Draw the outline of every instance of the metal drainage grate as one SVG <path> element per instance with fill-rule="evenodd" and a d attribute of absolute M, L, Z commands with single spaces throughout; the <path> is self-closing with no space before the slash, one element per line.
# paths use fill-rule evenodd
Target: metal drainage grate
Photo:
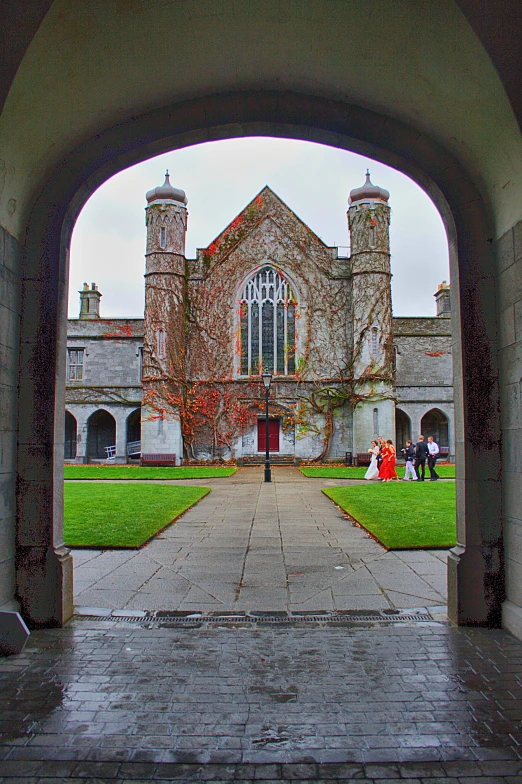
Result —
<path fill-rule="evenodd" d="M 312 612 L 294 613 L 279 612 L 225 613 L 202 613 L 171 611 L 150 611 L 141 615 L 133 614 L 125 615 L 121 612 L 99 615 L 78 614 L 75 618 L 91 621 L 100 621 L 129 624 L 146 628 L 191 628 L 223 626 L 285 626 L 308 625 L 346 626 L 359 623 L 386 624 L 409 623 L 433 623 L 434 619 L 427 610 L 419 611 L 384 610 L 359 612 L 355 611 Z"/>

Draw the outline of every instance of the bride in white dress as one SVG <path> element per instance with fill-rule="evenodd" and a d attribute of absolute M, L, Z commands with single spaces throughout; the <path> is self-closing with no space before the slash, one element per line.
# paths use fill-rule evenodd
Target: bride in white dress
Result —
<path fill-rule="evenodd" d="M 377 457 L 379 453 L 379 447 L 377 441 L 372 441 L 372 447 L 369 451 L 372 455 L 370 464 L 364 478 L 368 480 L 377 479 L 378 477 L 378 468 Z"/>

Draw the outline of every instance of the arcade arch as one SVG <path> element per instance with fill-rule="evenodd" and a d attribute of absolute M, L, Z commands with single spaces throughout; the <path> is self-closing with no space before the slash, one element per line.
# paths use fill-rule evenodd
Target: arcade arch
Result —
<path fill-rule="evenodd" d="M 412 437 L 411 432 L 411 421 L 409 416 L 405 412 L 398 408 L 395 408 L 396 448 L 399 455 L 401 450 L 405 447 L 407 440 L 411 440 Z"/>
<path fill-rule="evenodd" d="M 141 447 L 141 408 L 138 408 L 129 414 L 126 421 L 126 452 L 127 460 L 139 458 Z"/>
<path fill-rule="evenodd" d="M 116 443 L 116 421 L 112 415 L 107 411 L 103 409 L 99 409 L 92 414 L 87 421 L 87 459 L 107 460 L 108 454 L 107 450 L 111 447 L 115 447 Z"/>
<path fill-rule="evenodd" d="M 433 408 L 426 413 L 421 419 L 420 430 L 426 437 L 432 436 L 435 442 L 443 449 L 449 449 L 449 419 L 439 408 Z"/>
<path fill-rule="evenodd" d="M 38 424 L 42 439 L 52 445 L 55 437 L 54 421 L 41 394 L 42 385 L 62 388 L 64 351 L 60 331 L 66 311 L 66 290 L 57 284 L 64 276 L 68 248 L 75 219 L 90 194 L 110 175 L 138 160 L 205 139 L 228 138 L 239 133 L 246 135 L 267 135 L 305 138 L 368 154 L 407 173 L 427 191 L 440 210 L 450 241 L 450 261 L 454 286 L 454 335 L 455 397 L 465 415 L 458 438 L 461 444 L 466 436 L 468 447 L 461 454 L 458 512 L 459 546 L 449 560 L 450 613 L 457 622 L 499 623 L 503 581 L 500 527 L 500 492 L 483 473 L 492 462 L 479 459 L 483 449 L 498 456 L 498 396 L 494 299 L 482 282 L 491 273 L 488 215 L 479 194 L 458 162 L 425 135 L 420 145 L 417 132 L 387 117 L 385 141 L 378 131 L 384 118 L 367 110 L 292 93 L 250 93 L 211 96 L 169 107 L 138 117 L 124 126 L 112 128 L 81 146 L 54 174 L 40 194 L 32 215 L 26 240 L 26 300 L 37 313 L 50 313 L 37 308 L 43 291 L 33 283 L 42 273 L 42 263 L 47 271 L 46 303 L 51 295 L 55 306 L 45 325 L 46 351 L 36 351 L 33 322 L 22 320 L 22 363 L 33 368 L 25 389 L 27 427 Z M 54 517 L 59 579 L 42 569 L 38 578 L 53 599 L 44 612 L 40 603 L 37 615 L 49 623 L 57 606 L 63 619 L 71 612 L 69 577 L 72 565 L 61 543 L 62 502 L 54 497 Z M 33 589 L 22 576 L 19 593 L 25 612 L 29 617 L 36 611 L 32 599 Z M 21 532 L 24 528 L 24 503 L 41 505 L 29 486 L 21 505 Z M 18 464 L 22 477 L 29 467 L 22 453 Z M 468 490 L 466 479 L 475 479 L 474 490 Z M 460 309 L 465 308 L 466 318 L 460 319 Z M 52 494 L 52 472 L 47 480 Z M 468 460 L 471 449 L 475 459 Z M 62 472 L 58 462 L 54 470 Z"/>
<path fill-rule="evenodd" d="M 64 459 L 67 460 L 73 460 L 76 458 L 77 448 L 77 420 L 70 412 L 66 410 L 65 415 L 65 436 Z"/>

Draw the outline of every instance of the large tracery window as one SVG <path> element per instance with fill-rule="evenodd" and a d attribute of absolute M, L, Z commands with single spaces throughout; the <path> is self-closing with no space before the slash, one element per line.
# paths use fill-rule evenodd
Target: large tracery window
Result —
<path fill-rule="evenodd" d="M 241 358 L 240 371 L 242 375 L 257 375 L 264 371 L 280 375 L 295 375 L 295 322 L 296 302 L 289 284 L 280 272 L 269 266 L 265 266 L 245 283 L 240 302 Z"/>

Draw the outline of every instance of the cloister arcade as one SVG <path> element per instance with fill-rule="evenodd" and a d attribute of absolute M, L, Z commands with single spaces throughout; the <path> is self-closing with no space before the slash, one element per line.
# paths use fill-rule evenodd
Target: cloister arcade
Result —
<path fill-rule="evenodd" d="M 64 457 L 65 461 L 80 462 L 105 461 L 109 458 L 119 463 L 126 462 L 139 452 L 141 424 L 141 408 L 133 409 L 130 414 L 128 407 L 116 406 L 80 406 L 76 405 L 65 411 L 65 434 Z"/>

